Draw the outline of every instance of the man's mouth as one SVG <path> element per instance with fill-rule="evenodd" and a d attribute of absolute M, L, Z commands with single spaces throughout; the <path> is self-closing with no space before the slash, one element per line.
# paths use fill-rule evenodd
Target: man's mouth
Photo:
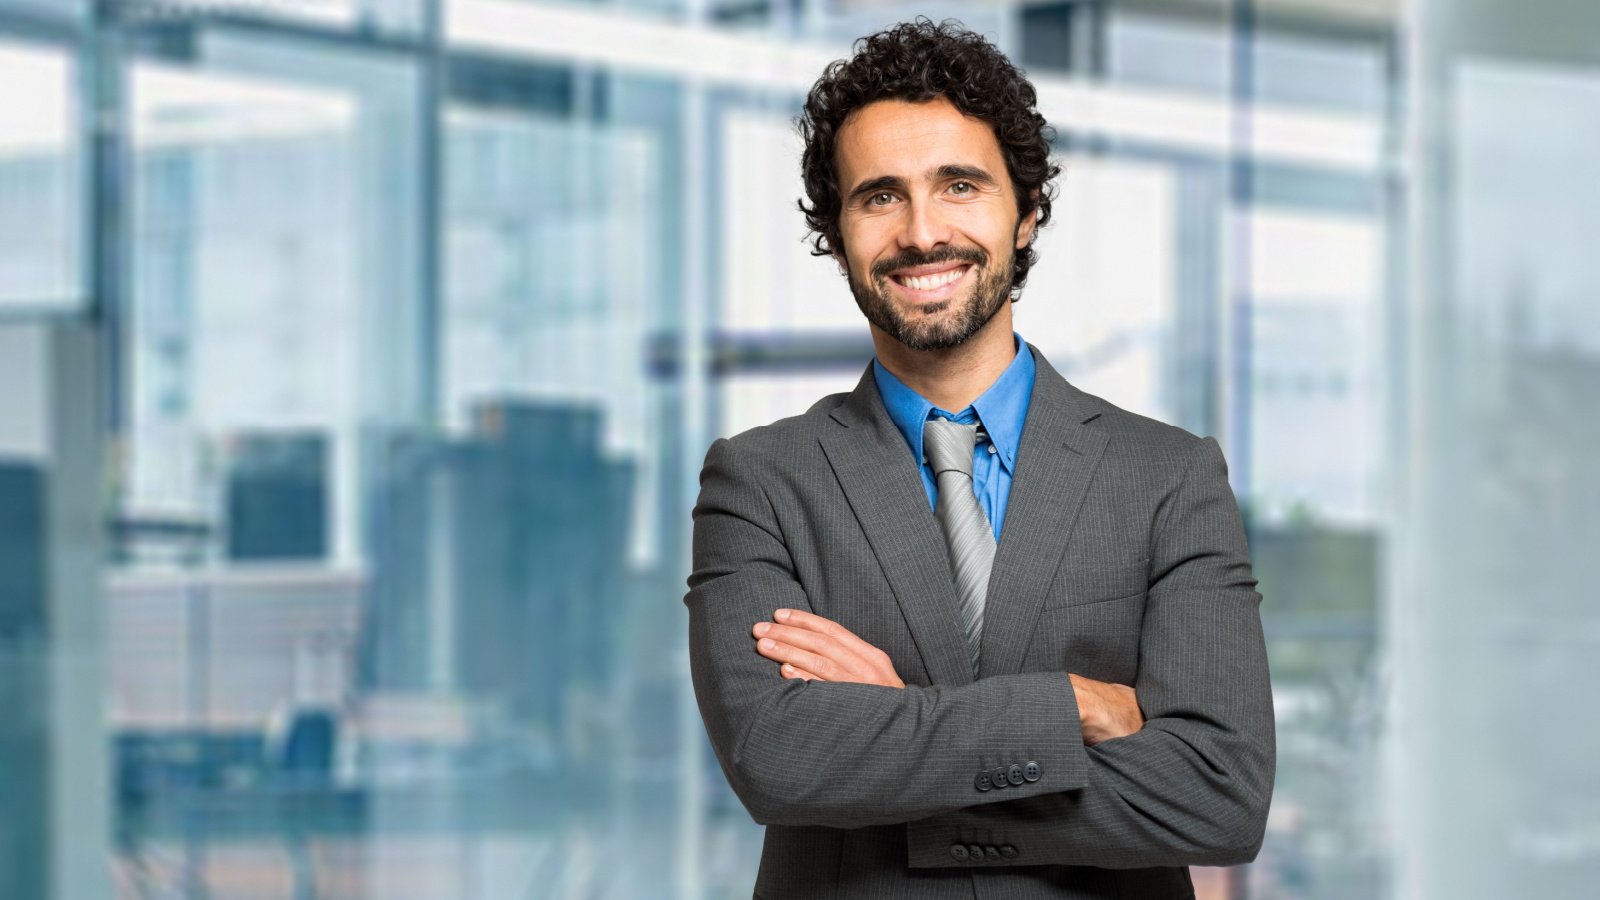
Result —
<path fill-rule="evenodd" d="M 952 286 L 963 279 L 967 272 L 973 267 L 971 263 L 957 262 L 946 264 L 919 267 L 891 274 L 890 279 L 913 295 L 926 300 L 948 293 Z"/>

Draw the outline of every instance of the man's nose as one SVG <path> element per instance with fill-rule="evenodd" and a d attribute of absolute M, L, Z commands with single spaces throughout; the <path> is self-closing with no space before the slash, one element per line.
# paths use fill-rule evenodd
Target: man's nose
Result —
<path fill-rule="evenodd" d="M 902 249 L 913 248 L 926 253 L 939 245 L 950 243 L 953 237 L 951 223 L 935 201 L 913 201 L 909 203 L 900 237 Z"/>

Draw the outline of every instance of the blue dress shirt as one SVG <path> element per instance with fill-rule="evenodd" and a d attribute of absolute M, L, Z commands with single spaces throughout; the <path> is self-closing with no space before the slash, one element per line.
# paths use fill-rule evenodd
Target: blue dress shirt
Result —
<path fill-rule="evenodd" d="M 967 424 L 982 423 L 989 440 L 980 440 L 975 447 L 973 474 L 975 494 L 999 541 L 1019 444 L 1035 380 L 1036 363 L 1022 338 L 1014 331 L 1015 357 L 993 384 L 971 404 L 956 414 L 939 408 L 894 376 L 874 357 L 875 381 L 889 415 L 908 443 L 912 459 L 919 462 L 923 484 L 932 509 L 937 507 L 937 482 L 923 455 L 923 424 L 932 416 Z"/>

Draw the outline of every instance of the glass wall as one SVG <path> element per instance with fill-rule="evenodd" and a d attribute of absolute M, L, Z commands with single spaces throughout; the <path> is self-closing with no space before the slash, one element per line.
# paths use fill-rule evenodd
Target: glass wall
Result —
<path fill-rule="evenodd" d="M 0 107 L 0 264 L 0 315 L 68 311 L 81 307 L 83 291 L 79 280 L 83 253 L 83 143 L 79 136 L 80 103 L 76 88 L 78 69 L 68 47 L 59 44 L 13 40 L 0 32 L 0 84 L 6 85 L 5 102 Z"/>
<path fill-rule="evenodd" d="M 1600 388 L 1591 242 L 1600 208 L 1591 184 L 1600 21 L 1571 3 L 1381 2 L 1147 0 L 969 5 L 481 0 L 0 0 L 0 674 L 1 881 L 8 896 L 54 898 L 748 897 L 763 837 L 722 779 L 689 688 L 683 605 L 692 509 L 707 445 L 853 387 L 874 352 L 864 323 L 833 263 L 807 253 L 793 118 L 811 81 L 858 36 L 917 13 L 960 15 L 1026 67 L 1056 132 L 1061 191 L 1015 324 L 1071 382 L 1120 406 L 1220 440 L 1248 529 L 1277 701 L 1278 776 L 1265 846 L 1250 866 L 1193 871 L 1199 898 L 1583 897 L 1599 882 L 1588 747 L 1597 724 L 1571 692 L 1594 672 L 1582 553 L 1598 534 L 1585 452 Z"/>
<path fill-rule="evenodd" d="M 1600 225 L 1600 193 L 1585 172 L 1593 161 L 1600 100 L 1600 11 L 1591 5 L 1538 4 L 1563 11 L 1560 19 L 1465 0 L 1419 3 L 1412 47 L 1418 74 L 1411 141 L 1416 232 L 1406 405 L 1403 527 L 1397 531 L 1391 593 L 1407 601 L 1388 605 L 1386 633 L 1395 672 L 1392 811 L 1401 842 L 1395 865 L 1401 891 L 1423 896 L 1584 896 L 1600 885 L 1600 851 L 1595 828 L 1600 802 L 1588 748 L 1600 733 L 1600 713 L 1572 690 L 1596 677 L 1594 590 L 1589 550 L 1600 533 L 1594 447 L 1600 389 L 1600 270 L 1586 240 Z M 1504 727 L 1504 715 L 1553 727 Z"/>

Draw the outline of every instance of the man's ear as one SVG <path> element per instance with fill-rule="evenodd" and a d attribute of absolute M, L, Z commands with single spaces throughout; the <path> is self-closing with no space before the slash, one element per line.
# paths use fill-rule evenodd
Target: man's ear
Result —
<path fill-rule="evenodd" d="M 1033 239 L 1037 221 L 1039 209 L 1038 205 L 1039 193 L 1036 189 L 1032 194 L 1033 206 L 1029 213 L 1019 221 L 1016 236 L 1016 249 L 1026 248 Z"/>

